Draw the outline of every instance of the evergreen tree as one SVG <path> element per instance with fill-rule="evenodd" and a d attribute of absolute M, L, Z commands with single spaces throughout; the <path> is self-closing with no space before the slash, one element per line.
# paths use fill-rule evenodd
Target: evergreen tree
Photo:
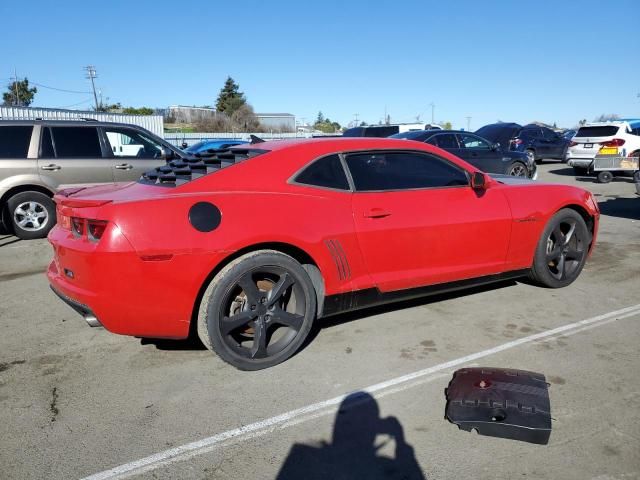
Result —
<path fill-rule="evenodd" d="M 217 112 L 226 114 L 230 116 L 241 107 L 246 104 L 246 99 L 243 92 L 239 92 L 239 85 L 229 76 L 220 92 L 216 102 L 216 108 Z"/>
<path fill-rule="evenodd" d="M 28 106 L 32 103 L 35 93 L 37 93 L 37 88 L 35 87 L 30 88 L 28 79 L 24 78 L 23 80 L 18 80 L 11 83 L 7 88 L 7 92 L 3 93 L 3 101 L 5 106 Z"/>

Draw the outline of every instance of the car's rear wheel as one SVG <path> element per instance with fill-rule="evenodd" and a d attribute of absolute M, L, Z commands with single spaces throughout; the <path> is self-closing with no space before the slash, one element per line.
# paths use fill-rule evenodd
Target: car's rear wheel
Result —
<path fill-rule="evenodd" d="M 571 284 L 579 275 L 585 264 L 591 241 L 591 236 L 585 221 L 579 213 L 571 209 L 562 209 L 551 218 L 544 230 L 536 248 L 533 265 L 529 277 L 535 282 L 543 286 L 551 288 L 559 288 Z"/>
<path fill-rule="evenodd" d="M 510 167 L 507 173 L 509 175 L 519 177 L 527 177 L 528 175 L 528 171 L 526 167 L 523 163 L 519 162 L 514 162 Z"/>
<path fill-rule="evenodd" d="M 316 296 L 313 285 L 305 269 L 292 257 L 273 250 L 263 250 L 249 253 L 233 261 L 219 272 L 211 282 L 203 300 L 208 302 L 198 321 L 198 333 L 202 342 L 226 362 L 241 370 L 257 370 L 271 367 L 288 359 L 300 348 L 310 332 L 316 313 Z"/>
<path fill-rule="evenodd" d="M 7 202 L 8 216 L 14 234 L 21 239 L 33 239 L 46 237 L 46 236 L 56 222 L 56 215 L 55 204 L 51 198 L 41 192 L 31 191 L 27 191 L 13 195 Z"/>

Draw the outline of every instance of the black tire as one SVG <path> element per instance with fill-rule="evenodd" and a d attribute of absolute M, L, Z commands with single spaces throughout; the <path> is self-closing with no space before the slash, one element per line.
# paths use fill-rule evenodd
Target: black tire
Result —
<path fill-rule="evenodd" d="M 42 193 L 34 191 L 25 191 L 12 196 L 7 202 L 7 216 L 9 220 L 11 229 L 17 237 L 24 240 L 40 238 L 45 238 L 56 222 L 56 211 L 55 204 L 50 197 Z"/>
<path fill-rule="evenodd" d="M 301 264 L 288 255 L 272 250 L 261 250 L 246 254 L 232 261 L 214 277 L 204 294 L 198 321 L 198 334 L 203 344 L 213 351 L 224 361 L 241 370 L 258 370 L 274 366 L 292 357 L 303 344 L 309 333 L 316 316 L 317 303 L 315 290 L 309 276 Z"/>
<path fill-rule="evenodd" d="M 538 164 L 541 163 L 540 160 L 536 159 L 535 151 L 532 149 L 528 149 L 524 151 L 527 156 L 528 160 L 530 163 L 534 163 L 534 162 Z"/>
<path fill-rule="evenodd" d="M 573 166 L 574 175 L 577 176 L 587 176 L 589 172 L 589 170 L 587 167 L 583 167 Z"/>
<path fill-rule="evenodd" d="M 529 276 L 531 280 L 542 286 L 550 288 L 559 288 L 567 286 L 576 280 L 583 268 L 586 261 L 591 241 L 591 235 L 583 218 L 579 213 L 571 209 L 562 209 L 551 218 L 543 231 L 535 251 L 533 264 Z"/>
<path fill-rule="evenodd" d="M 528 178 L 529 174 L 528 170 L 525 164 L 516 161 L 510 166 L 507 172 L 508 175 L 519 177 L 523 177 Z"/>
<path fill-rule="evenodd" d="M 603 184 L 609 183 L 611 182 L 613 178 L 613 174 L 611 172 L 607 171 L 600 171 L 597 175 L 597 179 L 599 183 L 605 183 Z"/>

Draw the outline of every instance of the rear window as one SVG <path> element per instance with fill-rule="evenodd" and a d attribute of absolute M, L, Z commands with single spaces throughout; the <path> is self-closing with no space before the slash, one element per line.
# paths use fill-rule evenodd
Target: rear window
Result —
<path fill-rule="evenodd" d="M 299 174 L 294 180 L 298 183 L 334 189 L 349 190 L 349 184 L 340 159 L 336 153 L 331 155 L 315 161 Z"/>
<path fill-rule="evenodd" d="M 410 131 L 391 135 L 390 138 L 405 139 L 420 141 L 424 141 L 427 137 L 427 136 L 431 134 L 424 131 Z"/>
<path fill-rule="evenodd" d="M 581 127 L 576 134 L 575 137 L 607 137 L 616 135 L 619 129 L 619 126 L 589 126 L 585 127 Z"/>
<path fill-rule="evenodd" d="M 381 127 L 366 127 L 364 135 L 366 137 L 378 137 L 378 138 L 391 136 L 391 135 L 399 133 L 399 126 L 383 126 Z"/>
<path fill-rule="evenodd" d="M 98 134 L 96 127 L 51 127 L 56 153 L 58 158 L 101 158 L 102 156 Z"/>
<path fill-rule="evenodd" d="M 32 126 L 4 126 L 0 128 L 0 158 L 27 158 L 33 127 Z"/>

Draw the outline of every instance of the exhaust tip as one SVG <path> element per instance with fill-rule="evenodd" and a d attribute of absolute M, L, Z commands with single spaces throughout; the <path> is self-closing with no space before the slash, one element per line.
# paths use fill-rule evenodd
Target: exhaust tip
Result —
<path fill-rule="evenodd" d="M 101 323 L 95 316 L 90 314 L 87 314 L 83 316 L 87 324 L 91 327 L 104 327 Z"/>

